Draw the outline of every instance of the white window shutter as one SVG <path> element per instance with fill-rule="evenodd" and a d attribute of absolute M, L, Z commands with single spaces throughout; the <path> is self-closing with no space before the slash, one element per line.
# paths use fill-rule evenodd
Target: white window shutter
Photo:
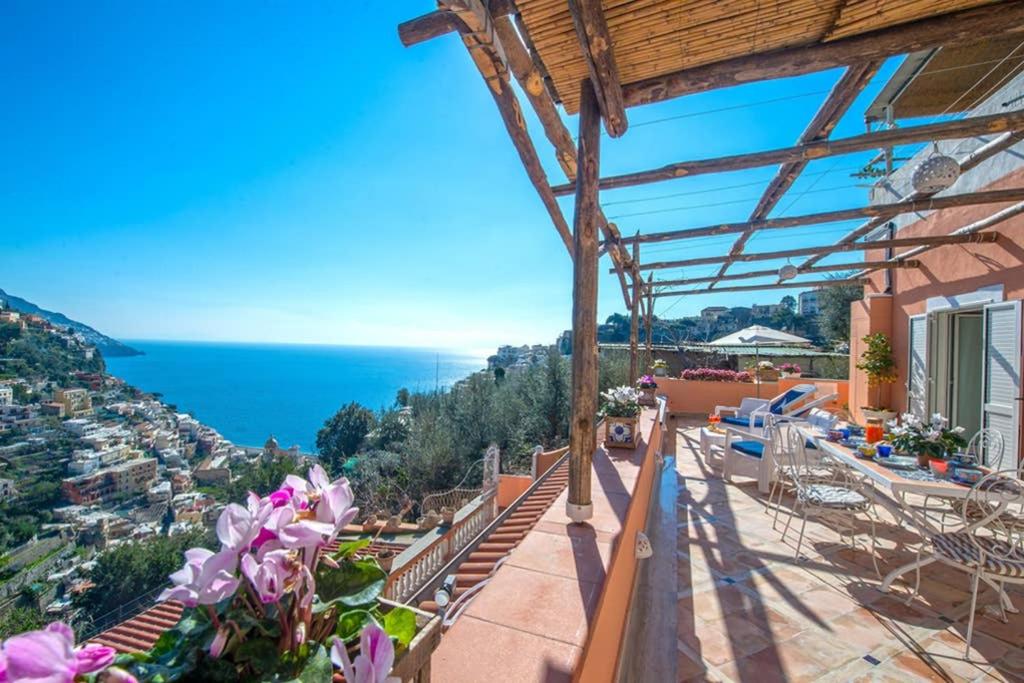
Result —
<path fill-rule="evenodd" d="M 983 426 L 997 431 L 1002 435 L 1005 447 L 1001 462 L 988 463 L 1003 469 L 1016 468 L 1019 462 L 1018 439 L 1020 423 L 1021 367 L 1021 301 L 1010 301 L 984 306 L 984 349 L 982 415 Z"/>
<path fill-rule="evenodd" d="M 927 377 L 928 319 L 926 315 L 918 315 L 909 317 L 909 351 L 907 380 L 908 412 L 922 418 L 926 417 L 928 401 L 927 389 L 928 385 Z"/>

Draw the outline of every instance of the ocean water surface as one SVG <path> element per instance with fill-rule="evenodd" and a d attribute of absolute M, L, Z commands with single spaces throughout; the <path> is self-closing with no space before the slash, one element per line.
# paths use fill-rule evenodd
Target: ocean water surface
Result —
<path fill-rule="evenodd" d="M 424 391 L 449 385 L 486 365 L 485 359 L 456 352 L 401 348 L 302 345 L 283 345 L 125 340 L 146 355 L 105 359 L 110 373 L 147 392 L 159 392 L 164 400 L 211 426 L 236 444 L 260 447 L 272 433 L 284 448 L 297 443 L 305 453 L 314 451 L 317 429 L 341 406 L 353 400 L 373 409 L 392 405 L 399 388 Z"/>

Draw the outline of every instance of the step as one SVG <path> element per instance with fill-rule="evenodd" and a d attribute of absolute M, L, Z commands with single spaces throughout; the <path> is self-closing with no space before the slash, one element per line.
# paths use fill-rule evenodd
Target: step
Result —
<path fill-rule="evenodd" d="M 487 552 L 496 552 L 505 555 L 513 548 L 515 544 L 503 542 L 499 543 L 495 542 L 486 542 L 479 545 L 479 550 Z"/>
<path fill-rule="evenodd" d="M 490 563 L 492 564 L 506 555 L 506 552 L 482 551 L 476 550 L 467 557 L 467 563 Z"/>
<path fill-rule="evenodd" d="M 438 610 L 436 602 L 432 601 L 424 601 L 419 604 L 419 609 L 429 613 L 436 614 Z"/>
<path fill-rule="evenodd" d="M 461 586 L 470 587 L 479 583 L 487 579 L 486 575 L 468 575 L 458 574 L 456 580 L 456 586 Z"/>
<path fill-rule="evenodd" d="M 488 575 L 493 569 L 497 560 L 489 562 L 484 561 L 480 562 L 466 561 L 457 568 L 460 575 L 464 573 L 470 575 Z"/>

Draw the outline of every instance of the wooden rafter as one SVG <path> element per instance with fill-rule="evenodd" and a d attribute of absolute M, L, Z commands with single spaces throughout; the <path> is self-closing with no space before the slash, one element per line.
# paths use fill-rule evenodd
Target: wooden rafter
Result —
<path fill-rule="evenodd" d="M 1024 139 L 1024 131 L 1011 131 L 1002 134 L 977 149 L 959 161 L 961 174 L 966 173 L 980 164 Z M 897 214 L 883 214 L 873 218 L 857 228 L 849 232 L 837 242 L 841 243 L 852 242 L 872 232 L 893 218 Z M 919 200 L 934 196 L 936 193 L 915 191 L 906 197 L 907 201 Z M 804 261 L 798 268 L 810 266 L 818 262 L 823 256 L 815 255 Z"/>
<path fill-rule="evenodd" d="M 860 269 L 869 270 L 915 268 L 920 268 L 920 261 L 912 259 L 905 260 L 881 261 L 869 261 L 808 267 L 798 271 L 799 274 L 814 274 L 830 272 L 854 272 Z M 685 286 L 693 284 L 708 283 L 718 279 L 722 281 L 732 281 L 774 276 L 778 274 L 778 268 L 774 268 L 742 273 L 730 273 L 719 278 L 715 276 L 675 279 L 671 280 L 656 280 L 652 283 L 654 287 Z"/>
<path fill-rule="evenodd" d="M 455 11 L 447 9 L 440 9 L 399 24 L 398 29 L 399 37 L 403 45 L 407 47 L 460 30 L 460 21 Z M 490 0 L 488 7 L 490 15 L 494 17 L 505 16 L 515 11 L 515 5 L 513 0 Z"/>
<path fill-rule="evenodd" d="M 875 60 L 852 65 L 846 69 L 797 141 L 797 145 L 827 139 L 859 94 L 875 75 L 882 62 Z M 806 159 L 782 164 L 762 195 L 749 218 L 751 222 L 766 218 L 809 163 Z M 730 250 L 730 254 L 740 254 L 757 229 L 753 225 L 740 233 Z M 718 277 L 724 276 L 731 263 L 727 262 L 720 267 Z M 714 287 L 717 280 L 712 280 L 709 287 Z"/>
<path fill-rule="evenodd" d="M 614 54 L 613 46 L 600 0 L 568 0 L 568 4 L 579 41 L 582 54 L 587 65 L 591 80 L 594 85 L 606 130 L 611 137 L 619 137 L 624 134 L 628 126 L 619 73 Z"/>
<path fill-rule="evenodd" d="M 869 278 L 863 277 L 857 278 L 830 279 L 800 282 L 794 282 L 788 281 L 780 283 L 769 283 L 763 284 L 730 286 L 712 289 L 708 288 L 685 290 L 670 290 L 654 292 L 653 297 L 658 298 L 689 295 L 696 295 L 726 292 L 755 291 L 763 290 L 804 288 L 809 289 L 830 286 L 857 284 L 863 285 L 869 282 Z"/>
<path fill-rule="evenodd" d="M 555 150 L 556 159 L 568 180 L 575 181 L 577 172 L 577 151 L 572 136 L 559 115 L 553 101 L 545 90 L 541 70 L 522 41 L 510 17 L 494 18 L 494 29 L 506 56 L 508 65 L 520 85 L 539 120 L 547 138 Z M 630 258 L 620 246 L 611 246 L 608 251 L 615 267 L 626 308 L 630 306 L 629 286 L 626 282 L 625 273 L 633 268 Z M 618 240 L 618 231 L 614 224 L 609 223 L 599 206 L 600 227 L 607 245 L 615 245 Z"/>
<path fill-rule="evenodd" d="M 889 240 L 880 240 L 867 243 L 862 242 L 819 246 L 760 253 L 746 253 L 733 256 L 717 256 L 696 258 L 676 261 L 656 262 L 638 265 L 640 270 L 652 270 L 721 263 L 727 260 L 734 260 L 743 262 L 780 259 L 821 253 L 820 254 L 905 247 L 986 242 L 995 241 L 996 237 L 994 233 L 901 238 Z"/>
<path fill-rule="evenodd" d="M 601 189 L 615 189 L 692 176 L 800 161 L 807 161 L 879 148 L 924 141 L 955 139 L 1024 129 L 1024 111 L 1018 111 L 873 132 L 840 139 L 816 141 L 791 147 L 744 154 L 675 163 L 660 168 L 607 177 L 601 180 Z M 562 196 L 575 192 L 572 183 L 553 187 L 555 195 Z"/>
<path fill-rule="evenodd" d="M 966 193 L 941 197 L 926 197 L 887 204 L 877 204 L 869 206 L 778 218 L 754 220 L 645 234 L 620 240 L 624 244 L 634 243 L 657 243 L 709 236 L 740 233 L 748 234 L 756 231 L 795 228 L 805 226 L 838 222 L 868 217 L 888 219 L 899 214 L 939 210 L 955 207 L 1011 202 L 1024 200 L 1024 187 Z"/>
<path fill-rule="evenodd" d="M 624 85 L 623 90 L 626 107 L 652 103 L 688 94 L 763 80 L 796 76 L 844 66 L 862 61 L 883 59 L 896 55 L 953 44 L 977 41 L 982 36 L 990 37 L 1024 33 L 1024 1 L 992 3 L 976 8 L 916 21 L 819 44 L 789 48 L 719 61 Z"/>
<path fill-rule="evenodd" d="M 1024 214 L 1024 202 L 1020 202 L 997 212 L 985 218 L 963 227 L 953 232 L 949 237 L 985 237 L 984 242 L 995 242 L 998 234 L 984 231 L 994 227 L 1011 218 Z M 914 258 L 941 245 L 942 244 L 926 244 L 894 256 L 887 260 L 888 263 Z M 869 242 L 872 249 L 885 248 L 884 242 Z M 880 268 L 866 268 L 854 276 L 865 275 Z"/>
<path fill-rule="evenodd" d="M 462 24 L 459 30 L 466 48 L 485 81 L 497 106 L 503 122 L 531 182 L 541 199 L 557 231 L 571 256 L 573 255 L 573 240 L 567 222 L 551 190 L 546 173 L 541 164 L 535 147 L 529 135 L 521 107 L 509 81 L 508 70 L 500 43 L 494 34 L 492 22 L 477 0 L 447 0 L 447 7 L 457 15 Z"/>

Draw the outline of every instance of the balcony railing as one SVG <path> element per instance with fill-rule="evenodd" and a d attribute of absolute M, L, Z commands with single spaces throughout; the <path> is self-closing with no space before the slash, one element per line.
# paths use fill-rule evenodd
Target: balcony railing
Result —
<path fill-rule="evenodd" d="M 384 590 L 384 596 L 388 599 L 405 604 L 419 589 L 433 577 L 464 548 L 486 528 L 495 517 L 497 509 L 496 498 L 493 490 L 480 496 L 469 505 L 476 506 L 467 514 L 457 521 L 441 536 L 391 573 Z"/>

